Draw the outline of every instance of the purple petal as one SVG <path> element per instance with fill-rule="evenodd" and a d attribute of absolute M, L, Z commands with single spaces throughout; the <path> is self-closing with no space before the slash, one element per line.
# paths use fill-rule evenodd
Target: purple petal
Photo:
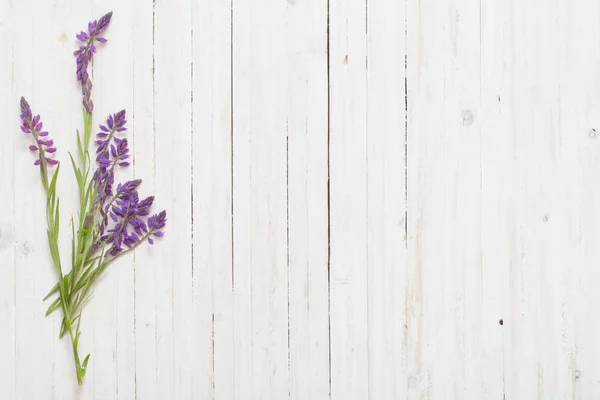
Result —
<path fill-rule="evenodd" d="M 37 125 L 39 123 L 40 119 L 40 115 L 37 115 L 33 118 L 32 125 Z"/>
<path fill-rule="evenodd" d="M 44 137 L 48 135 L 48 132 L 46 131 L 42 131 L 44 132 L 40 132 L 39 135 L 39 136 Z"/>
<path fill-rule="evenodd" d="M 56 152 L 56 148 L 50 147 L 51 148 L 47 148 L 45 151 L 49 153 L 53 153 Z"/>
<path fill-rule="evenodd" d="M 34 163 L 35 166 L 39 166 L 41 164 L 41 160 L 40 159 L 36 159 L 34 162 Z"/>
<path fill-rule="evenodd" d="M 53 140 L 46 140 L 44 144 L 47 146 L 52 146 L 53 144 Z"/>
<path fill-rule="evenodd" d="M 130 163 L 128 162 L 121 162 L 117 164 L 122 167 L 126 167 L 130 165 Z"/>
<path fill-rule="evenodd" d="M 99 125 L 99 127 L 102 131 L 107 132 L 109 132 L 109 129 L 104 125 Z"/>
<path fill-rule="evenodd" d="M 43 124 L 44 123 L 40 122 L 35 126 L 35 130 L 38 131 L 42 129 L 43 125 Z"/>
<path fill-rule="evenodd" d="M 21 128 L 22 132 L 26 133 L 30 133 L 31 132 L 29 128 L 30 127 L 25 126 L 21 126 Z"/>
<path fill-rule="evenodd" d="M 33 145 L 30 145 L 29 148 L 31 151 L 37 151 L 38 149 L 38 147 Z"/>
<path fill-rule="evenodd" d="M 107 41 L 107 39 L 102 37 L 97 37 L 96 40 L 101 43 L 106 43 Z"/>
<path fill-rule="evenodd" d="M 158 231 L 154 233 L 154 236 L 158 237 L 162 237 L 164 236 L 164 232 L 160 231 Z"/>
<path fill-rule="evenodd" d="M 151 246 L 152 244 L 153 246 L 154 242 L 149 236 L 148 238 L 148 242 Z"/>
<path fill-rule="evenodd" d="M 47 158 L 46 157 L 46 161 L 51 165 L 55 165 L 58 164 L 58 161 L 53 159 Z"/>

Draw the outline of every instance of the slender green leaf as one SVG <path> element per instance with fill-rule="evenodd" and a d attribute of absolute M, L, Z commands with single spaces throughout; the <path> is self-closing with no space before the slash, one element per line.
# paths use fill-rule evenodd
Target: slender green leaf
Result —
<path fill-rule="evenodd" d="M 51 314 L 54 311 L 61 305 L 61 300 L 59 296 L 48 308 L 45 315 L 47 316 Z"/>
<path fill-rule="evenodd" d="M 45 301 L 53 295 L 59 290 L 59 283 L 58 283 L 56 284 L 55 284 L 48 294 L 43 298 L 43 301 Z"/>
<path fill-rule="evenodd" d="M 84 374 L 90 357 L 90 354 L 88 354 L 84 359 L 84 360 L 81 367 L 84 372 Z"/>

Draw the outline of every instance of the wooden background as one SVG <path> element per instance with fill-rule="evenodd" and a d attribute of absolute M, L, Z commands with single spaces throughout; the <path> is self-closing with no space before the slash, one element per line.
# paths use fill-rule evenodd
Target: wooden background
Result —
<path fill-rule="evenodd" d="M 0 399 L 161 399 L 337 399 L 599 399 L 600 395 L 600 124 L 600 3 L 595 1 L 491 0 L 0 0 Z M 112 266 L 83 315 L 81 352 L 92 354 L 84 387 L 77 388 L 69 342 L 58 340 L 59 315 L 45 319 L 42 298 L 55 281 L 45 237 L 42 191 L 27 137 L 19 132 L 18 97 L 25 95 L 54 137 L 63 164 L 76 145 L 74 131 L 82 126 L 74 57 L 75 33 L 112 8 L 114 17 L 94 64 L 95 124 L 122 108 L 127 109 L 135 164 L 121 176 L 143 178 L 142 195 L 157 194 L 156 209 L 168 209 L 168 235 L 151 249 L 148 245 Z M 63 220 L 62 255 L 69 259 L 68 217 L 75 209 L 75 180 L 65 167 L 59 183 Z"/>

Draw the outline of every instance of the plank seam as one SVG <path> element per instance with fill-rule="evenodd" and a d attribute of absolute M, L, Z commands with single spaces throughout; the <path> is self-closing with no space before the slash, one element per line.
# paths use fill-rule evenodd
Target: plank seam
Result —
<path fill-rule="evenodd" d="M 331 167 L 330 163 L 331 149 L 330 145 L 331 129 L 331 93 L 330 54 L 330 46 L 331 42 L 330 29 L 330 0 L 327 0 L 326 4 L 327 10 L 327 14 L 326 18 L 327 24 L 327 60 L 326 64 L 327 74 L 327 272 L 327 287 L 328 309 L 328 345 L 329 379 L 329 399 L 332 399 L 332 366 L 331 331 L 331 183 Z"/>

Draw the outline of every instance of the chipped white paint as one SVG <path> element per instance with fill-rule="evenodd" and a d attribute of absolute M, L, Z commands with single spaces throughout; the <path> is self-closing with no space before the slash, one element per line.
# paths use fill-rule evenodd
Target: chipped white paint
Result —
<path fill-rule="evenodd" d="M 600 267 L 600 141 L 600 69 L 599 4 L 592 2 L 436 0 L 265 0 L 245 1 L 171 0 L 73 1 L 0 0 L 0 106 L 3 130 L 0 151 L 0 399 L 337 399 L 591 399 L 599 397 Z M 42 298 L 54 281 L 40 219 L 44 220 L 41 191 L 24 136 L 18 131 L 18 97 L 25 94 L 52 132 L 62 157 L 75 148 L 74 131 L 81 125 L 72 54 L 75 31 L 111 8 L 115 12 L 107 46 L 101 49 L 93 67 L 96 118 L 127 108 L 135 165 L 121 176 L 143 178 L 142 192 L 157 194 L 157 206 L 169 210 L 169 233 L 156 247 L 143 249 L 114 266 L 99 285 L 83 316 L 81 350 L 93 353 L 84 387 L 76 387 L 68 342 L 58 340 L 59 314 L 45 319 Z M 75 204 L 73 177 L 64 172 L 59 183 L 63 220 Z M 69 256 L 68 228 L 60 244 L 64 257 Z"/>

